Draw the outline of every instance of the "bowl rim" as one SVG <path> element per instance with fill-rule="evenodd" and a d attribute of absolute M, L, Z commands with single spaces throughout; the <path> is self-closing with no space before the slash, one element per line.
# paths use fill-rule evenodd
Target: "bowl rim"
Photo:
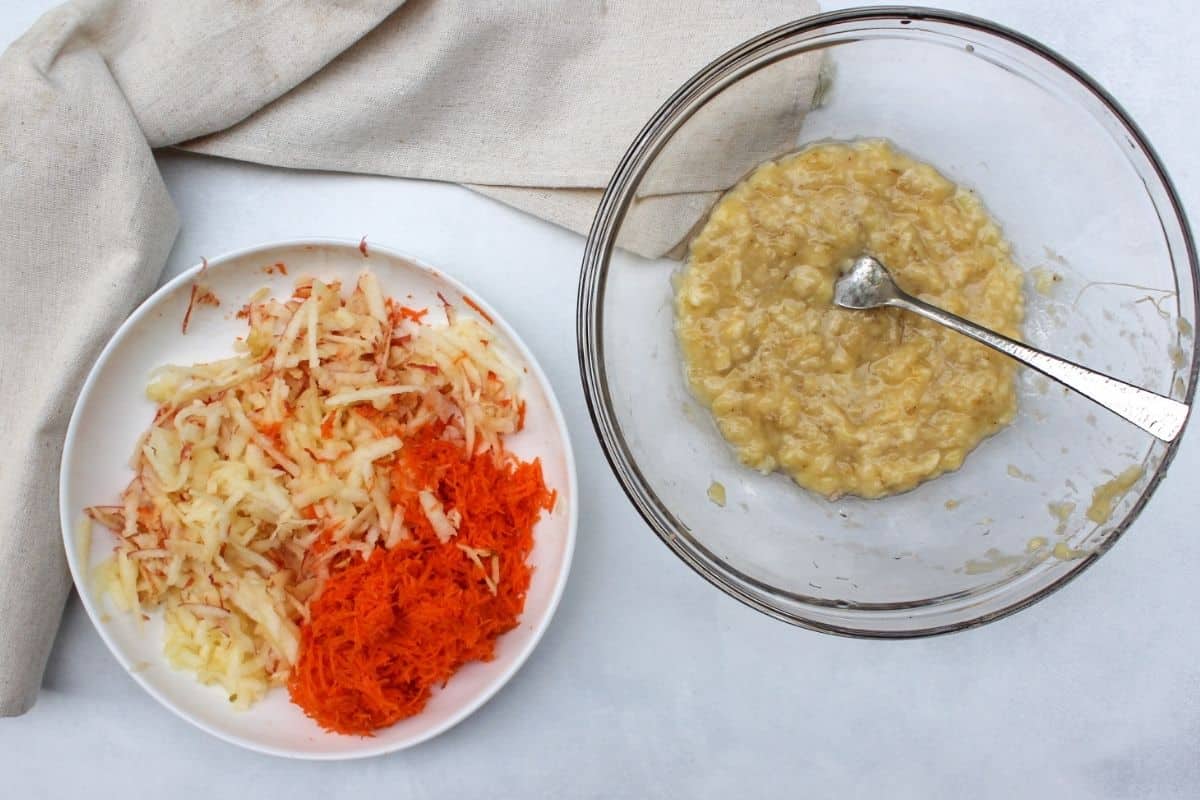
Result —
<path fill-rule="evenodd" d="M 216 728 L 179 707 L 132 666 L 125 654 L 109 634 L 101 620 L 102 610 L 93 601 L 92 593 L 86 589 L 88 578 L 75 555 L 74 532 L 79 510 L 67 507 L 68 466 L 73 462 L 79 416 L 108 360 L 140 320 L 155 311 L 160 303 L 181 286 L 195 280 L 201 271 L 273 250 L 318 247 L 344 250 L 347 257 L 361 261 L 360 241 L 336 237 L 308 237 L 264 242 L 239 248 L 194 264 L 150 294 L 124 319 L 95 360 L 76 399 L 64 441 L 58 479 L 60 528 L 67 562 L 77 594 L 93 626 L 112 655 L 141 688 L 173 714 L 220 740 L 258 753 L 297 760 L 318 761 L 347 761 L 380 756 L 414 747 L 440 735 L 466 719 L 496 695 L 524 665 L 551 624 L 559 605 L 571 570 L 577 537 L 579 496 L 575 456 L 561 405 L 545 372 L 526 343 L 486 299 L 448 273 L 415 256 L 372 240 L 370 251 L 401 261 L 441 282 L 476 303 L 510 341 L 535 382 L 545 394 L 562 447 L 567 476 L 567 524 L 562 560 L 545 610 L 534 626 L 528 641 L 505 671 L 439 724 L 412 738 L 383 744 L 379 739 L 362 738 L 363 746 L 355 751 L 322 753 L 276 747 Z M 318 728 L 314 729 L 322 735 L 332 735 Z"/>
<path fill-rule="evenodd" d="M 960 621 L 898 629 L 873 629 L 840 625 L 774 607 L 731 578 L 773 593 L 778 591 L 731 567 L 716 568 L 719 559 L 698 541 L 678 534 L 674 528 L 684 528 L 650 488 L 624 441 L 609 395 L 604 357 L 602 302 L 616 236 L 640 180 L 670 138 L 702 104 L 743 76 L 729 74 L 780 44 L 845 23 L 880 21 L 906 25 L 918 20 L 958 27 L 1008 41 L 1048 62 L 1099 102 L 1143 155 L 1167 200 L 1166 208 L 1178 227 L 1192 281 L 1191 303 L 1193 320 L 1200 316 L 1200 270 L 1193 236 L 1178 192 L 1149 140 L 1125 109 L 1086 72 L 1054 50 L 1017 31 L 976 16 L 926 7 L 896 5 L 852 8 L 809 16 L 777 27 L 748 40 L 719 56 L 682 84 L 648 120 L 620 160 L 602 196 L 585 245 L 577 296 L 577 354 L 587 408 L 604 455 L 627 498 L 661 541 L 697 574 L 736 600 L 782 622 L 826 633 L 859 638 L 903 639 L 930 636 L 970 629 L 1006 617 L 1047 597 L 1087 570 L 1122 537 L 1158 488 L 1176 454 L 1190 419 L 1200 365 L 1195 355 L 1200 344 L 1200 325 L 1193 325 L 1191 348 L 1193 356 L 1183 400 L 1190 410 L 1178 437 L 1166 445 L 1164 455 L 1130 510 L 1097 548 L 1054 581 L 997 609 Z M 1187 305 L 1175 276 L 1178 304 Z M 821 605 L 793 598 L 803 606 Z"/>

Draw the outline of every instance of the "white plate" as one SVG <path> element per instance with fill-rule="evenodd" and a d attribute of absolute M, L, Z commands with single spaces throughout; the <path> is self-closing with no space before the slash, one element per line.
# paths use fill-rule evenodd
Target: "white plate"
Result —
<path fill-rule="evenodd" d="M 547 379 L 526 347 L 495 311 L 461 284 L 412 258 L 372 243 L 365 259 L 354 242 L 320 239 L 259 246 L 210 260 L 203 281 L 221 299 L 220 307 L 196 306 L 186 336 L 180 329 L 199 264 L 160 289 L 128 318 L 107 345 L 85 382 L 67 431 L 60 478 L 60 511 L 68 562 L 84 607 L 112 653 L 146 690 L 168 708 L 204 730 L 230 742 L 265 753 L 307 759 L 347 759 L 393 752 L 429 739 L 465 718 L 498 691 L 528 657 L 551 619 L 567 578 L 575 540 L 577 492 L 574 459 L 562 414 Z M 432 698 L 424 711 L 368 738 L 327 734 L 290 702 L 286 690 L 275 690 L 247 712 L 233 709 L 220 688 L 202 686 L 188 673 L 171 669 L 162 655 L 161 620 L 156 617 L 145 623 L 115 609 L 94 591 L 89 570 L 111 553 L 113 541 L 108 530 L 96 525 L 90 553 L 80 553 L 76 533 L 84 506 L 114 503 L 133 473 L 127 464 L 138 434 L 152 421 L 154 406 L 143 393 L 150 370 L 165 363 L 189 363 L 231 356 L 234 337 L 244 333 L 246 324 L 233 315 L 257 288 L 269 286 L 274 296 L 289 296 L 296 278 L 309 275 L 351 286 L 365 266 L 373 269 L 386 293 L 409 305 L 439 310 L 438 291 L 467 314 L 462 298 L 467 294 L 494 319 L 497 336 L 528 374 L 521 391 L 527 404 L 526 428 L 506 442 L 520 458 L 541 457 L 546 484 L 559 492 L 558 507 L 536 525 L 530 562 L 534 569 L 520 625 L 498 640 L 495 661 L 467 664 Z M 290 274 L 267 274 L 264 267 L 282 261 Z"/>

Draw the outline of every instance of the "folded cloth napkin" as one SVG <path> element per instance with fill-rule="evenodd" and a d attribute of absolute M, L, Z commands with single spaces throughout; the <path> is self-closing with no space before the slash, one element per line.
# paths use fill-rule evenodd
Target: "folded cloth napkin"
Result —
<path fill-rule="evenodd" d="M 57 472 L 66 424 L 81 382 L 108 335 L 158 280 L 179 224 L 154 160 L 154 149 L 179 145 L 193 151 L 281 166 L 353 171 L 458 182 L 577 231 L 585 231 L 602 188 L 628 142 L 670 92 L 713 57 L 762 30 L 815 11 L 815 0 L 655 0 L 489 0 L 268 0 L 242 4 L 221 0 L 75 0 L 48 13 L 0 58 L 0 271 L 7 289 L 0 296 L 0 499 L 0 715 L 18 715 L 32 706 L 69 588 L 58 523 Z M 815 84 L 815 68 L 802 66 L 790 86 L 766 86 L 741 107 L 725 108 L 754 146 L 743 152 L 711 141 L 713 161 L 728 162 L 734 176 L 793 141 Z M 649 212 L 626 246 L 651 256 L 673 248 L 721 189 L 722 180 L 697 170 L 694 181 L 658 186 L 639 201 Z"/>

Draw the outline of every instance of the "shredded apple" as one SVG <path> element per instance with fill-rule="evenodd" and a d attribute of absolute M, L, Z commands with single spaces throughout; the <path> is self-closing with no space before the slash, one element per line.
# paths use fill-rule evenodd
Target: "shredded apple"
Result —
<path fill-rule="evenodd" d="M 288 300 L 271 300 L 262 289 L 238 315 L 250 324 L 234 358 L 207 364 L 164 367 L 154 373 L 147 392 L 160 406 L 134 451 L 132 479 L 116 505 L 90 507 L 86 513 L 116 533 L 115 555 L 98 569 L 102 585 L 119 608 L 137 614 L 156 607 L 163 610 L 167 660 L 206 683 L 221 685 L 239 708 L 251 705 L 273 686 L 287 686 L 295 703 L 324 728 L 340 733 L 365 734 L 422 710 L 432 691 L 468 661 L 493 659 L 496 638 L 516 626 L 529 584 L 533 526 L 554 503 L 537 461 L 522 463 L 505 448 L 504 437 L 523 428 L 525 407 L 517 392 L 520 379 L 487 326 L 455 312 L 445 297 L 446 324 L 426 323 L 427 310 L 405 307 L 384 296 L 374 275 L 365 271 L 347 298 L 339 285 L 303 277 Z M 490 324 L 483 310 L 463 300 Z"/>

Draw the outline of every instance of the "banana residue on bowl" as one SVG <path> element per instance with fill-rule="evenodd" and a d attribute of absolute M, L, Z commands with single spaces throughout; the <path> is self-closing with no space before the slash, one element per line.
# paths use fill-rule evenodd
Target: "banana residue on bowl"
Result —
<path fill-rule="evenodd" d="M 1055 286 L 1063 281 L 1063 275 L 1040 266 L 1032 268 L 1029 272 L 1033 280 L 1033 286 L 1038 293 L 1044 296 L 1050 296 Z"/>
<path fill-rule="evenodd" d="M 1049 512 L 1057 521 L 1056 529 L 1055 531 L 1056 535 L 1062 535 L 1066 530 L 1069 519 L 1076 509 L 1076 503 L 1065 500 L 1048 503 L 1047 506 Z"/>
<path fill-rule="evenodd" d="M 676 284 L 676 326 L 691 390 L 712 413 L 721 433 L 745 464 L 763 472 L 782 471 L 805 487 L 833 499 L 846 493 L 872 499 L 900 492 L 960 466 L 973 447 L 1014 419 L 1017 402 L 1014 361 L 936 324 L 900 310 L 847 311 L 831 305 L 833 285 L 845 261 L 865 253 L 879 257 L 906 291 L 1014 338 L 1018 336 L 1023 312 L 1022 271 L 1013 263 L 1008 243 L 975 194 L 954 184 L 930 166 L 900 153 L 883 140 L 818 145 L 761 166 L 720 200 L 691 244 L 688 260 Z"/>
<path fill-rule="evenodd" d="M 1078 507 L 1075 502 L 1066 500 L 1047 503 L 1047 509 L 1057 522 L 1054 534 L 1057 540 L 1051 548 L 1048 538 L 1044 536 L 1036 536 L 1027 541 L 1026 552 L 1039 560 L 1051 556 L 1060 560 L 1074 560 L 1088 555 L 1095 548 L 1086 546 L 1076 547 L 1071 544 L 1067 535 L 1068 522 Z M 1102 525 L 1110 520 L 1117 505 L 1125 495 L 1144 475 L 1144 467 L 1138 463 L 1128 467 L 1109 480 L 1094 486 L 1091 503 L 1084 513 L 1086 518 L 1097 525 Z"/>
<path fill-rule="evenodd" d="M 1117 503 L 1133 486 L 1144 475 L 1144 468 L 1140 465 L 1134 465 L 1127 468 L 1110 480 L 1099 485 L 1094 490 L 1092 500 L 1086 514 L 1088 519 L 1098 524 L 1103 524 L 1109 520 Z"/>

